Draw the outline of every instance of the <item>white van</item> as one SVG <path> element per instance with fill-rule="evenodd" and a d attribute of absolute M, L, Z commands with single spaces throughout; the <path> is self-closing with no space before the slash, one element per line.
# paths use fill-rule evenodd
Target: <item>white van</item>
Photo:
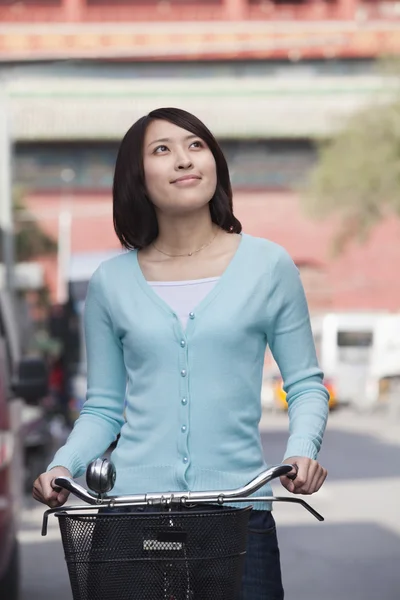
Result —
<path fill-rule="evenodd" d="M 387 403 L 387 402 L 396 403 L 397 407 L 400 407 L 400 314 L 388 314 L 381 317 L 378 321 L 374 335 L 374 342 L 372 350 L 369 378 L 367 383 L 366 398 L 367 402 L 371 405 Z"/>
<path fill-rule="evenodd" d="M 399 373 L 400 367 L 400 315 L 377 311 L 375 312 L 354 312 L 332 313 L 312 317 L 312 324 L 319 360 L 326 377 L 333 381 L 338 404 L 351 404 L 359 408 L 366 408 L 379 401 L 379 382 L 381 378 L 392 374 Z"/>

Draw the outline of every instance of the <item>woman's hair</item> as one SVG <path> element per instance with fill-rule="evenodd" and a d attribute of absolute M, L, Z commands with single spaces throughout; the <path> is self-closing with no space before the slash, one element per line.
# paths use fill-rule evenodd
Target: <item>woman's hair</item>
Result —
<path fill-rule="evenodd" d="M 155 209 L 146 191 L 143 161 L 143 150 L 145 134 L 148 126 L 153 120 L 165 120 L 196 135 L 207 144 L 214 157 L 216 165 L 217 181 L 216 190 L 209 204 L 212 221 L 226 231 L 240 233 L 242 228 L 240 223 L 233 214 L 232 192 L 228 167 L 223 153 L 212 133 L 197 117 L 183 110 L 175 108 L 160 108 L 139 119 L 127 132 L 122 141 L 118 152 L 115 169 L 113 185 L 113 218 L 115 231 L 122 245 L 129 249 L 135 248 L 140 249 L 149 245 L 158 235 L 158 224 Z"/>

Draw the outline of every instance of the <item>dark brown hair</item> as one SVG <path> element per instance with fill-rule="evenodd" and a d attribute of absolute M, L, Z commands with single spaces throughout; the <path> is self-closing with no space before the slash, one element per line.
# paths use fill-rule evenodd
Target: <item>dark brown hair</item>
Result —
<path fill-rule="evenodd" d="M 209 204 L 212 221 L 225 230 L 234 233 L 240 233 L 242 229 L 241 223 L 237 220 L 233 213 L 231 181 L 225 157 L 219 145 L 211 132 L 197 117 L 183 110 L 175 108 L 161 108 L 151 112 L 134 123 L 124 136 L 120 145 L 116 162 L 113 185 L 113 218 L 115 231 L 122 245 L 129 249 L 135 248 L 140 249 L 149 245 L 158 236 L 158 224 L 155 209 L 146 192 L 143 162 L 143 149 L 145 133 L 149 124 L 155 119 L 168 121 L 196 135 L 206 143 L 213 155 L 216 163 L 217 181 L 216 190 Z"/>

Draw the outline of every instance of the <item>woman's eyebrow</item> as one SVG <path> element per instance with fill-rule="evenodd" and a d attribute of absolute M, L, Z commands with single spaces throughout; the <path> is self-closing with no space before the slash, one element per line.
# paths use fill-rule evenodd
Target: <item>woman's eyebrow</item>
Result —
<path fill-rule="evenodd" d="M 148 146 L 150 146 L 155 143 L 166 142 L 171 142 L 171 139 L 169 138 L 159 138 L 161 139 L 154 140 L 149 143 Z M 193 134 L 191 134 L 183 138 L 185 142 L 191 139 L 197 138 L 199 137 Z"/>

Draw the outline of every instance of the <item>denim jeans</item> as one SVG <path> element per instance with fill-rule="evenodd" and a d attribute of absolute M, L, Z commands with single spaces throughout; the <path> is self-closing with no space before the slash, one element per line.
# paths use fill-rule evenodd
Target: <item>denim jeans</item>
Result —
<path fill-rule="evenodd" d="M 284 593 L 282 582 L 280 560 L 280 555 L 274 518 L 271 511 L 253 510 L 250 515 L 248 529 L 248 535 L 243 577 L 241 589 L 239 597 L 231 600 L 284 600 Z M 158 508 L 120 508 L 116 507 L 100 509 L 99 513 L 128 512 L 152 512 Z M 208 505 L 203 505 L 199 510 L 206 510 Z M 214 504 L 213 509 L 217 508 Z"/>
<path fill-rule="evenodd" d="M 250 516 L 249 525 L 247 548 L 240 600 L 283 600 L 284 594 L 282 583 L 279 549 L 274 518 L 270 511 L 253 510 Z"/>

